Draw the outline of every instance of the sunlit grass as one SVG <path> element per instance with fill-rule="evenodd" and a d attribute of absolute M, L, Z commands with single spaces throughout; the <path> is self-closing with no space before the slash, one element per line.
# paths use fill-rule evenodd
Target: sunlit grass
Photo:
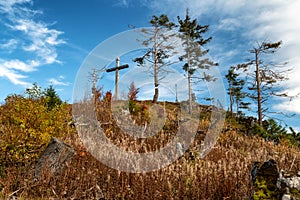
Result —
<path fill-rule="evenodd" d="M 243 131 L 245 127 L 238 123 L 229 123 L 229 119 L 225 124 L 224 130 L 216 144 L 208 155 L 202 159 L 197 156 L 198 146 L 205 136 L 206 132 L 210 125 L 209 116 L 209 110 L 199 114 L 199 125 L 200 135 L 196 135 L 196 139 L 191 147 L 182 157 L 167 167 L 152 172 L 142 173 L 128 173 L 109 168 L 98 161 L 90 154 L 82 144 L 74 127 L 69 126 L 71 115 L 69 106 L 58 108 L 54 130 L 62 130 L 53 135 L 72 145 L 77 152 L 63 174 L 58 177 L 52 177 L 46 169 L 39 181 L 33 181 L 33 166 L 37 156 L 45 149 L 45 142 L 41 143 L 41 147 L 35 151 L 31 148 L 23 150 L 26 155 L 31 155 L 26 159 L 19 158 L 15 155 L 22 155 L 16 145 L 13 152 L 7 149 L 8 142 L 19 144 L 25 137 L 27 144 L 38 145 L 40 140 L 36 140 L 34 135 L 27 135 L 26 129 L 23 131 L 22 123 L 17 125 L 9 116 L 16 116 L 21 120 L 33 117 L 32 112 L 43 116 L 44 109 L 32 111 L 29 105 L 21 119 L 14 108 L 1 106 L 0 125 L 1 131 L 9 131 L 10 137 L 6 134 L 0 134 L 0 142 L 7 145 L 2 147 L 1 152 L 0 199 L 5 199 L 14 194 L 20 199 L 39 199 L 43 200 L 50 199 L 96 199 L 102 196 L 106 199 L 239 199 L 248 199 L 251 194 L 250 168 L 253 161 L 264 161 L 270 158 L 276 160 L 280 169 L 288 169 L 294 171 L 300 171 L 300 149 L 284 143 L 278 144 L 267 142 L 262 138 L 257 136 L 247 136 Z M 109 103 L 104 100 L 99 103 L 97 109 L 100 114 L 97 119 L 101 122 L 110 122 L 101 126 L 106 133 L 108 138 L 117 145 L 131 151 L 144 152 L 150 152 L 160 148 L 169 142 L 178 128 L 177 122 L 180 118 L 180 110 L 175 103 L 165 103 L 166 119 L 165 127 L 156 135 L 149 139 L 139 140 L 128 136 L 117 127 L 110 110 L 106 108 Z M 45 129 L 45 134 L 50 134 L 49 129 Z M 145 126 L 144 122 L 141 118 L 140 125 Z M 141 107 L 144 102 L 137 102 Z M 151 102 L 146 102 L 149 109 Z M 152 118 L 159 117 L 153 114 Z M 8 123 L 7 119 L 11 119 L 12 121 Z M 41 128 L 35 122 L 35 126 Z M 148 111 L 145 109 L 140 112 Z M 59 127 L 63 129 L 55 129 Z"/>

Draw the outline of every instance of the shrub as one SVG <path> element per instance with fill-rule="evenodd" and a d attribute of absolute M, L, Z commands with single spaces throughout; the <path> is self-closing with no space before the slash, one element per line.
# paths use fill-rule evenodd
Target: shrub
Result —
<path fill-rule="evenodd" d="M 128 95 L 129 100 L 137 100 L 137 95 L 139 92 L 139 88 L 136 88 L 134 83 L 133 81 L 130 85 Z"/>
<path fill-rule="evenodd" d="M 55 109 L 48 110 L 47 99 L 43 98 L 37 99 L 28 98 L 18 95 L 13 95 L 6 98 L 5 103 L 1 108 L 0 121 L 0 127 L 2 127 L 0 138 L 0 148 L 2 151 L 0 158 L 1 165 L 9 166 L 17 164 L 24 165 L 31 162 L 36 159 L 45 146 L 49 141 L 51 137 L 59 137 L 68 132 L 68 123 L 71 119 L 69 106 L 65 102 Z"/>

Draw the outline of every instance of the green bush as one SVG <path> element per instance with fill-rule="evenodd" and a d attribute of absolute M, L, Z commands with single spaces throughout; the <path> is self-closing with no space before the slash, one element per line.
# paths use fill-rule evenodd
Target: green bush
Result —
<path fill-rule="evenodd" d="M 139 105 L 137 105 L 137 102 L 133 100 L 130 100 L 129 103 L 129 110 L 132 115 L 135 115 L 140 112 L 141 109 Z"/>
<path fill-rule="evenodd" d="M 258 135 L 263 138 L 267 141 L 272 141 L 276 143 L 279 143 L 285 139 L 287 139 L 289 138 L 289 134 L 287 132 L 286 128 L 279 124 L 273 119 L 269 119 L 264 121 L 263 122 L 263 127 L 259 126 L 259 124 L 255 123 L 251 129 L 251 133 L 255 135 Z"/>

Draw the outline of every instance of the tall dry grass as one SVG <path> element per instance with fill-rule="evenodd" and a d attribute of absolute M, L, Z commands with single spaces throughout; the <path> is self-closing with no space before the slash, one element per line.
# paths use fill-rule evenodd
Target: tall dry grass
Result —
<path fill-rule="evenodd" d="M 226 129 L 221 135 L 217 143 L 207 156 L 201 159 L 191 156 L 191 152 L 187 152 L 179 159 L 170 165 L 160 170 L 146 173 L 128 173 L 115 170 L 104 165 L 95 159 L 83 146 L 75 130 L 71 130 L 62 139 L 72 145 L 77 153 L 65 170 L 59 177 L 51 177 L 46 169 L 39 181 L 32 181 L 33 171 L 31 164 L 23 166 L 23 171 L 18 167 L 11 166 L 5 169 L 5 175 L 0 178 L 0 198 L 5 199 L 15 195 L 22 199 L 98 199 L 102 198 L 107 199 L 218 199 L 231 199 L 235 200 L 249 199 L 251 193 L 250 168 L 253 161 L 263 161 L 272 158 L 277 162 L 279 168 L 294 171 L 300 170 L 300 150 L 285 144 L 277 145 L 271 142 L 267 142 L 261 138 L 254 136 L 250 137 L 238 132 L 231 124 L 225 124 Z M 107 132 L 107 136 L 116 144 L 128 150 L 142 152 L 155 150 L 166 144 L 166 139 L 172 138 L 172 130 L 177 128 L 176 124 L 171 126 L 171 121 L 169 127 L 174 127 L 160 133 L 163 140 L 159 137 L 143 142 L 131 138 L 123 133 L 114 125 L 113 119 L 110 113 L 98 115 L 103 122 L 112 122 L 103 125 L 103 129 Z M 208 118 L 203 118 L 198 126 L 204 131 L 199 134 L 204 134 L 209 125 Z M 204 136 L 198 136 L 191 149 L 196 149 L 197 145 Z M 169 112 L 169 119 L 173 119 L 175 115 Z M 142 145 L 146 144 L 146 148 L 141 151 Z M 175 109 L 171 105 L 169 110 Z M 98 110 L 98 112 L 105 112 L 105 110 Z"/>

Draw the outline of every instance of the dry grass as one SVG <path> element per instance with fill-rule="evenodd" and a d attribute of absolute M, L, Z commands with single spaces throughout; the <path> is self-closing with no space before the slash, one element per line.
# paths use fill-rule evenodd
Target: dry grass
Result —
<path fill-rule="evenodd" d="M 271 142 L 268 142 L 256 136 L 250 137 L 236 131 L 227 123 L 227 129 L 222 134 L 217 143 L 209 154 L 204 159 L 198 159 L 190 156 L 190 152 L 186 152 L 180 159 L 167 167 L 156 171 L 145 173 L 130 173 L 122 172 L 109 168 L 98 161 L 85 150 L 80 141 L 75 130 L 71 130 L 62 139 L 73 146 L 77 153 L 64 172 L 60 177 L 51 177 L 47 171 L 45 171 L 40 181 L 32 181 L 33 172 L 30 164 L 23 166 L 11 166 L 5 169 L 5 175 L 0 178 L 0 188 L 2 187 L 0 194 L 0 198 L 6 199 L 10 195 L 14 193 L 21 199 L 98 199 L 102 196 L 106 199 L 214 199 L 232 199 L 234 200 L 249 199 L 251 193 L 250 168 L 253 161 L 264 161 L 270 158 L 276 160 L 280 169 L 286 169 L 294 171 L 300 170 L 300 150 L 296 148 L 283 144 L 276 145 Z M 108 135 L 115 144 L 124 147 L 130 145 L 130 150 L 141 152 L 141 141 L 135 140 L 125 135 L 118 129 L 112 124 L 103 126 L 103 130 L 111 130 L 112 135 Z M 157 136 L 146 142 L 148 146 L 145 151 L 152 151 L 164 145 L 166 141 Z M 209 123 L 205 117 L 200 122 L 199 126 L 201 130 L 207 129 Z M 159 134 L 166 139 L 172 138 L 171 128 Z M 110 113 L 105 113 L 100 120 L 105 121 L 113 120 Z M 176 125 L 169 124 L 172 129 L 177 129 Z M 170 112 L 168 119 L 173 119 L 173 116 Z M 170 110 L 175 109 L 172 105 L 169 109 Z M 170 136 L 163 136 L 167 134 Z"/>
<path fill-rule="evenodd" d="M 26 175 L 25 170 L 22 174 L 18 169 L 10 169 L 5 179 L 2 195 L 6 196 L 15 191 L 19 190 L 16 194 L 24 199 L 42 198 L 49 199 L 52 197 L 60 199 L 94 199 L 101 194 L 107 199 L 249 199 L 251 192 L 251 187 L 249 171 L 252 161 L 264 161 L 270 158 L 274 158 L 278 162 L 279 168 L 295 170 L 300 170 L 300 158 L 299 149 L 290 148 L 283 145 L 275 145 L 255 137 L 251 138 L 231 132 L 222 135 L 219 142 L 209 154 L 203 160 L 189 160 L 187 155 L 166 168 L 156 171 L 143 174 L 134 174 L 122 172 L 106 167 L 95 159 L 87 152 L 83 153 L 84 149 L 77 149 L 77 154 L 63 175 L 57 178 L 47 176 L 47 171 L 39 182 L 31 182 L 30 176 Z"/>

